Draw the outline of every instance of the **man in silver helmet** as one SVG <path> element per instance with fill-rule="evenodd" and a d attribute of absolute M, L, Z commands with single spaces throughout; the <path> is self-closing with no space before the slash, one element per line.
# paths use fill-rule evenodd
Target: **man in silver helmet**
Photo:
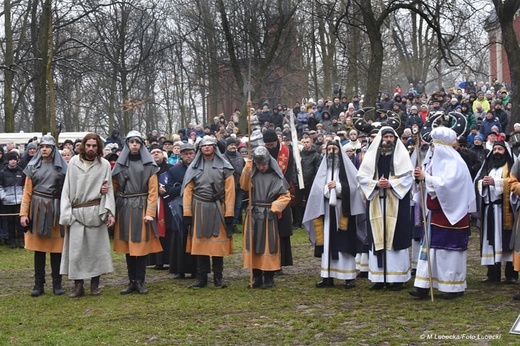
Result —
<path fill-rule="evenodd" d="M 158 190 L 158 181 L 156 173 L 159 169 L 153 158 L 144 145 L 144 141 L 139 132 L 131 131 L 127 134 L 123 149 L 112 171 L 113 186 L 116 197 L 116 222 L 114 232 L 114 250 L 118 253 L 126 255 L 129 284 L 120 294 L 129 294 L 137 291 L 140 295 L 148 293 L 145 283 L 146 267 L 146 259 L 148 254 L 163 251 L 158 236 L 156 221 Z"/>
<path fill-rule="evenodd" d="M 216 148 L 216 140 L 209 136 L 204 136 L 199 144 L 199 150 L 186 172 L 181 193 L 183 197 L 184 226 L 191 226 L 186 251 L 197 257 L 197 279 L 195 283 L 191 284 L 189 288 L 202 288 L 207 286 L 207 276 L 210 271 L 210 257 L 211 257 L 214 276 L 214 286 L 223 288 L 227 287 L 223 280 L 223 258 L 233 252 L 232 232 L 233 228 L 235 197 L 235 185 L 232 166 Z"/>
<path fill-rule="evenodd" d="M 309 233 L 311 241 L 315 247 L 315 256 L 321 258 L 320 274 L 323 280 L 316 284 L 316 288 L 321 288 L 334 286 L 334 278 L 344 280 L 346 290 L 355 287 L 355 279 L 357 274 L 355 262 L 357 238 L 356 216 L 364 213 L 364 203 L 361 194 L 357 190 L 356 171 L 355 167 L 347 156 L 341 149 L 341 144 L 336 140 L 331 140 L 326 147 L 326 156 L 320 165 L 311 189 L 309 199 L 303 220 L 303 225 Z"/>
<path fill-rule="evenodd" d="M 281 254 L 280 237 L 278 227 L 278 220 L 289 203 L 291 198 L 288 184 L 276 161 L 272 157 L 266 147 L 256 147 L 252 154 L 252 161 L 248 160 L 245 165 L 240 181 L 240 187 L 247 192 L 251 185 L 253 194 L 252 199 L 252 211 L 248 212 L 244 228 L 244 267 L 253 269 L 253 279 L 252 288 L 274 288 L 274 273 L 281 269 Z M 250 216 L 252 221 L 248 221 Z M 248 226 L 252 224 L 252 229 Z"/>
<path fill-rule="evenodd" d="M 363 193 L 367 201 L 367 214 L 370 228 L 368 233 L 370 242 L 369 259 L 369 279 L 375 284 L 370 288 L 376 290 L 389 287 L 393 290 L 402 290 L 404 282 L 410 280 L 410 258 L 408 249 L 411 245 L 410 214 L 410 191 L 413 181 L 412 173 L 413 167 L 406 147 L 398 138 L 394 129 L 389 126 L 383 126 L 368 149 L 360 166 L 357 178 Z"/>
<path fill-rule="evenodd" d="M 44 293 L 46 252 L 50 253 L 53 284 L 53 293 L 58 296 L 64 293 L 60 272 L 60 266 L 63 243 L 63 235 L 59 223 L 60 199 L 67 168 L 67 164 L 56 149 L 56 140 L 50 135 L 44 135 L 41 140 L 39 150 L 24 169 L 26 178 L 20 213 L 20 223 L 27 230 L 24 237 L 26 249 L 35 251 L 34 256 L 35 283 L 31 296 L 39 296 Z"/>

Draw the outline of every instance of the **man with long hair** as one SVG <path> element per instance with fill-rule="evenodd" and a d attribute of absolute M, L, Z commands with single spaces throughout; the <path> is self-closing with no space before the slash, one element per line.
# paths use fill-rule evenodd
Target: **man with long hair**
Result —
<path fill-rule="evenodd" d="M 100 294 L 99 283 L 100 275 L 112 272 L 113 268 L 108 230 L 115 222 L 115 203 L 111 178 L 111 167 L 109 162 L 102 157 L 103 149 L 103 143 L 98 134 L 89 133 L 82 140 L 78 155 L 73 156 L 70 161 L 65 179 L 61 197 L 60 225 L 66 226 L 60 273 L 74 280 L 74 289 L 70 296 L 72 298 L 77 298 L 84 295 L 84 279 L 91 279 L 90 293 L 95 296 Z"/>

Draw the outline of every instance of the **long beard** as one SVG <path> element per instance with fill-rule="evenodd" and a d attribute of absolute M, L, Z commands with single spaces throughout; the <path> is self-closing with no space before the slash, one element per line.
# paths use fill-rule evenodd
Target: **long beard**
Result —
<path fill-rule="evenodd" d="M 278 142 L 276 147 L 272 149 L 268 149 L 269 152 L 271 156 L 275 159 L 277 159 L 280 148 L 280 143 Z"/>
<path fill-rule="evenodd" d="M 393 142 L 391 142 L 381 141 L 380 146 L 380 151 L 383 153 L 389 153 L 393 151 L 394 147 L 395 146 Z"/>
<path fill-rule="evenodd" d="M 493 168 L 499 168 L 505 165 L 507 161 L 507 159 L 505 155 L 501 154 L 494 154 L 493 157 Z"/>
<path fill-rule="evenodd" d="M 337 157 L 333 157 L 333 155 L 327 155 L 327 167 L 330 168 L 335 169 L 339 167 L 339 158 Z"/>

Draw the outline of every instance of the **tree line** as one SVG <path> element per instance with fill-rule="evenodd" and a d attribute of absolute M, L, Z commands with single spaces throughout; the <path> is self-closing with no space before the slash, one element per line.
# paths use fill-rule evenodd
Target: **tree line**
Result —
<path fill-rule="evenodd" d="M 520 79 L 520 50 L 512 25 L 513 17 L 520 7 L 520 2 L 512 0 L 493 0 L 493 4 L 462 0 L 367 0 L 194 0 L 63 0 L 4 0 L 2 49 L 3 93 L 1 130 L 6 132 L 25 131 L 93 131 L 107 136 L 115 127 L 125 133 L 131 129 L 147 132 L 157 128 L 167 135 L 190 123 L 206 123 L 220 112 L 232 112 L 236 104 L 245 111 L 248 98 L 255 104 L 291 104 L 303 97 L 324 98 L 332 96 L 335 83 L 349 99 L 356 94 L 364 94 L 365 105 L 375 104 L 378 91 L 391 91 L 396 84 L 424 82 L 429 90 L 458 84 L 462 79 L 489 80 L 485 23 L 492 11 L 502 30 L 504 46 L 509 58 L 512 81 Z M 517 85 L 512 83 L 512 103 L 518 104 Z"/>

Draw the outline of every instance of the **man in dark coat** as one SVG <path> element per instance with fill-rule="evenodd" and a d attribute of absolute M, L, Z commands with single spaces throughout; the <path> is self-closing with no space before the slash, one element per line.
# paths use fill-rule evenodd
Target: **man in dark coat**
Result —
<path fill-rule="evenodd" d="M 187 228 L 184 224 L 183 219 L 181 190 L 184 177 L 187 169 L 195 157 L 195 150 L 192 144 L 186 143 L 181 146 L 180 152 L 181 160 L 167 171 L 167 180 L 166 189 L 167 193 L 170 197 L 170 201 L 168 205 L 172 218 L 172 237 L 170 246 L 171 254 L 169 272 L 174 275 L 173 279 L 184 279 L 186 273 L 190 273 L 192 276 L 196 274 L 196 266 L 195 259 L 191 254 L 186 252 L 186 247 L 188 235 Z"/>
<path fill-rule="evenodd" d="M 171 220 L 170 213 L 167 211 L 170 198 L 166 190 L 166 173 L 171 166 L 167 161 L 163 151 L 163 147 L 158 144 L 154 144 L 149 147 L 150 153 L 160 170 L 156 173 L 159 185 L 159 193 L 158 206 L 157 221 L 159 238 L 163 251 L 157 253 L 153 253 L 148 256 L 148 265 L 155 265 L 154 269 L 159 270 L 165 269 L 163 264 L 169 264 L 170 254 L 169 244 L 171 243 Z"/>
<path fill-rule="evenodd" d="M 243 192 L 240 188 L 240 178 L 244 165 L 244 159 L 242 155 L 237 152 L 238 143 L 236 139 L 232 137 L 228 137 L 226 141 L 227 146 L 224 155 L 229 162 L 234 168 L 235 190 L 235 208 L 234 210 L 235 214 L 233 224 L 233 233 L 239 233 L 237 225 L 241 223 L 241 208 L 243 196 Z"/>

